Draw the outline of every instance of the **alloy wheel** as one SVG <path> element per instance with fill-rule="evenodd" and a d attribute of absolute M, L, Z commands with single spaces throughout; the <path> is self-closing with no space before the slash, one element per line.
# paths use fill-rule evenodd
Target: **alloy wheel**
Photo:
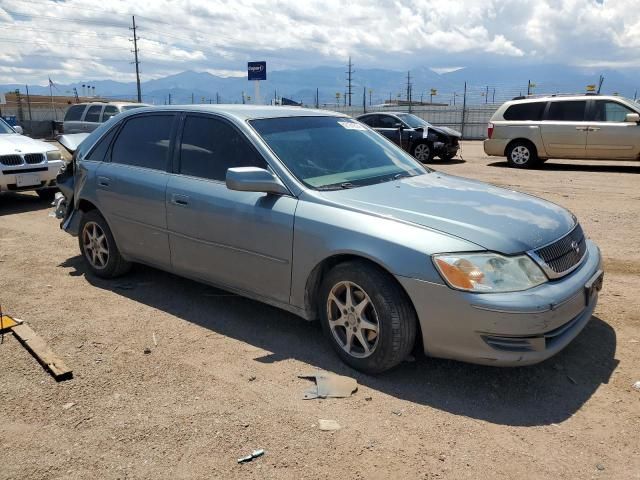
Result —
<path fill-rule="evenodd" d="M 511 155 L 511 159 L 514 163 L 519 165 L 523 165 L 529 162 L 531 156 L 529 150 L 526 146 L 520 145 L 512 149 Z"/>
<path fill-rule="evenodd" d="M 414 153 L 414 157 L 418 160 L 422 162 L 425 162 L 429 160 L 430 154 L 430 149 L 429 145 L 425 143 L 421 143 L 415 147 Z"/>
<path fill-rule="evenodd" d="M 379 338 L 379 328 L 380 324 L 376 310 L 368 294 L 359 286 L 352 282 L 344 281 L 338 283 L 332 287 L 327 300 L 327 316 L 332 335 L 340 347 L 351 356 L 358 358 L 367 358 L 376 350 Z"/>
<path fill-rule="evenodd" d="M 104 269 L 108 263 L 109 257 L 109 248 L 106 236 L 103 230 L 96 222 L 90 221 L 85 224 L 82 234 L 83 249 L 85 257 L 95 269 Z"/>

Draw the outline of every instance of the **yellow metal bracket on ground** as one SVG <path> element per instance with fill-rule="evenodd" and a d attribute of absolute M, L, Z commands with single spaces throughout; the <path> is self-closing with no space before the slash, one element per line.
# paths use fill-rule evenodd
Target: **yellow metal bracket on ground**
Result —
<path fill-rule="evenodd" d="M 19 322 L 18 322 L 11 317 L 7 315 L 3 315 L 0 319 L 0 332 L 6 330 L 7 330 L 19 324 Z"/>

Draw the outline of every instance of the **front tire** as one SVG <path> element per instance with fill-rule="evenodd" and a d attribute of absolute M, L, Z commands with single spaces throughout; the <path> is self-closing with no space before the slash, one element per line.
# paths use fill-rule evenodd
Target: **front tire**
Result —
<path fill-rule="evenodd" d="M 55 188 L 43 188 L 45 189 L 40 189 L 36 190 L 36 192 L 40 199 L 48 201 L 52 201 L 54 198 L 57 191 L 57 189 Z"/>
<path fill-rule="evenodd" d="M 535 147 L 531 143 L 524 141 L 516 141 L 508 147 L 506 154 L 509 166 L 516 168 L 534 168 L 539 165 L 539 161 Z"/>
<path fill-rule="evenodd" d="M 430 143 L 426 142 L 420 142 L 413 147 L 411 153 L 416 159 L 422 163 L 428 163 L 432 161 L 434 157 L 433 149 Z"/>
<path fill-rule="evenodd" d="M 320 315 L 323 330 L 334 349 L 344 362 L 360 371 L 373 374 L 383 372 L 396 366 L 410 354 L 414 346 L 417 328 L 417 318 L 411 302 L 394 278 L 377 267 L 362 261 L 349 261 L 335 266 L 325 277 L 322 283 L 320 293 Z"/>
<path fill-rule="evenodd" d="M 79 242 L 80 251 L 87 265 L 93 274 L 102 278 L 114 278 L 122 275 L 128 271 L 131 267 L 130 263 L 122 258 L 118 249 L 111 231 L 105 219 L 96 210 L 92 210 L 83 214 L 80 227 Z"/>

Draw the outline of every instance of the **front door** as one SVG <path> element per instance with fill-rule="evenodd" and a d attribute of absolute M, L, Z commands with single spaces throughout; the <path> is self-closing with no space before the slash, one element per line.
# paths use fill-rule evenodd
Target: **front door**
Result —
<path fill-rule="evenodd" d="M 588 124 L 587 143 L 587 157 L 601 159 L 637 159 L 640 154 L 640 127 L 636 122 L 625 122 L 627 114 L 637 113 L 621 103 L 610 100 L 594 100 Z"/>
<path fill-rule="evenodd" d="M 165 199 L 168 176 L 169 149 L 176 116 L 172 113 L 162 113 L 134 117 L 126 121 L 116 138 L 112 147 L 110 156 L 98 168 L 96 175 L 97 188 L 96 192 L 101 210 L 110 226 L 117 244 L 122 253 L 135 260 L 170 269 L 170 255 L 167 228 Z"/>
<path fill-rule="evenodd" d="M 227 168 L 243 166 L 269 167 L 241 131 L 225 120 L 211 115 L 186 115 L 174 166 L 174 172 L 169 179 L 166 196 L 167 216 L 173 268 L 176 272 L 224 286 L 235 288 L 287 303 L 290 292 L 294 213 L 297 205 L 297 199 L 291 196 L 229 190 L 225 183 Z"/>
<path fill-rule="evenodd" d="M 586 154 L 587 131 L 588 127 L 585 116 L 587 102 L 583 100 L 558 100 L 550 102 L 544 119 L 541 123 L 541 132 L 545 149 L 549 157 L 558 158 L 585 158 Z"/>

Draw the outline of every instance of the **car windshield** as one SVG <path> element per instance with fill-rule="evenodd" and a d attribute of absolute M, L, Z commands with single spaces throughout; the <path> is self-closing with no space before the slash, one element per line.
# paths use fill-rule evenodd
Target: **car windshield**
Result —
<path fill-rule="evenodd" d="M 401 119 L 401 120 L 412 128 L 418 128 L 431 126 L 428 122 L 417 116 L 412 114 L 397 114 L 397 117 Z"/>
<path fill-rule="evenodd" d="M 14 129 L 8 125 L 4 120 L 0 118 L 0 134 L 12 134 L 17 133 L 13 130 Z"/>
<path fill-rule="evenodd" d="M 325 190 L 357 187 L 426 173 L 427 169 L 385 138 L 349 118 L 325 116 L 318 117 L 289 117 L 253 120 L 249 122 L 272 150 L 292 173 L 308 187 Z"/>

